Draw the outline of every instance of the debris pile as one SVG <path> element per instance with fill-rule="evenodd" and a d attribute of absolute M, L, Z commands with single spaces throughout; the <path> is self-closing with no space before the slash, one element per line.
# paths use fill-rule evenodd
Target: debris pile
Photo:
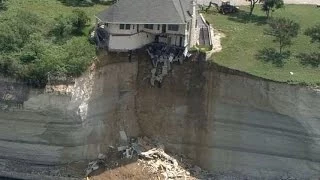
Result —
<path fill-rule="evenodd" d="M 186 178 L 190 179 L 190 172 L 186 170 L 178 164 L 177 160 L 173 158 L 167 154 L 161 149 L 160 149 L 155 148 L 148 151 L 141 153 L 141 155 L 139 155 L 143 158 L 138 161 L 146 168 L 153 173 L 155 173 L 159 172 L 163 175 L 164 179 L 173 179 L 182 178 L 186 179 Z"/>
<path fill-rule="evenodd" d="M 157 143 L 157 142 L 146 137 L 140 138 L 128 138 L 124 131 L 120 131 L 120 140 L 122 141 L 121 145 L 116 148 L 112 147 L 114 149 L 118 152 L 120 157 L 119 162 L 122 160 L 138 160 L 138 165 L 149 172 L 153 174 L 157 174 L 163 177 L 160 179 L 186 179 L 190 180 L 197 179 L 208 179 L 209 175 L 206 171 L 203 171 L 200 167 L 192 166 L 190 162 L 186 159 L 179 158 L 180 161 L 164 152 L 164 148 L 162 145 Z M 93 172 L 99 169 L 99 168 L 106 167 L 109 160 L 109 157 L 103 154 L 99 154 L 97 160 L 90 162 L 86 170 L 86 178 Z M 122 144 L 126 142 L 126 145 Z"/>
<path fill-rule="evenodd" d="M 182 64 L 186 57 L 190 57 L 192 55 L 188 53 L 188 49 L 184 47 L 171 46 L 164 43 L 151 43 L 146 49 L 150 57 L 152 62 L 153 68 L 151 71 L 151 77 L 150 82 L 153 87 L 155 83 L 156 80 L 160 85 L 162 83 L 163 77 L 167 75 L 168 73 L 172 68 L 172 63 L 174 62 L 178 62 Z"/>
<path fill-rule="evenodd" d="M 88 165 L 87 169 L 85 170 L 86 176 L 87 178 L 89 175 L 89 174 L 96 170 L 98 170 L 100 167 L 105 166 L 106 160 L 106 156 L 103 154 L 99 154 L 98 157 L 98 159 L 94 161 L 91 161 Z"/>

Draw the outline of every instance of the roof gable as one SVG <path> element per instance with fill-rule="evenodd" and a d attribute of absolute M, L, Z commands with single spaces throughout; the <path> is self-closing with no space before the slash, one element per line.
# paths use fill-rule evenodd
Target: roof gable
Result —
<path fill-rule="evenodd" d="M 189 15 L 187 12 L 188 0 L 119 0 L 119 1 L 104 11 L 100 12 L 97 16 L 101 21 L 112 23 L 151 24 L 184 24 L 189 17 Z"/>

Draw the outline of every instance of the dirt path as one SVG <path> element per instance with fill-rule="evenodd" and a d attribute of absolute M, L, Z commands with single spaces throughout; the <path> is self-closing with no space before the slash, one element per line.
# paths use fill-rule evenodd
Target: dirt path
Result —
<path fill-rule="evenodd" d="M 285 0 L 283 1 L 287 4 L 320 4 L 320 0 Z M 231 4 L 238 5 L 248 5 L 249 3 L 248 1 L 242 0 L 230 0 Z M 219 4 L 220 0 L 198 0 L 198 4 L 201 4 L 208 5 L 210 1 L 215 2 L 218 4 Z"/>

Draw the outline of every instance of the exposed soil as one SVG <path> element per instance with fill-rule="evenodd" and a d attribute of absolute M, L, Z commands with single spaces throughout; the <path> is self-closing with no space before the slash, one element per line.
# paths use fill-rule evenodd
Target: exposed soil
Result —
<path fill-rule="evenodd" d="M 136 161 L 126 165 L 118 167 L 114 169 L 108 170 L 102 170 L 98 171 L 88 179 L 93 180 L 113 180 L 117 179 L 126 180 L 151 180 L 155 179 L 156 180 L 161 179 L 162 175 L 160 173 L 156 174 L 154 174 L 145 169 Z"/>

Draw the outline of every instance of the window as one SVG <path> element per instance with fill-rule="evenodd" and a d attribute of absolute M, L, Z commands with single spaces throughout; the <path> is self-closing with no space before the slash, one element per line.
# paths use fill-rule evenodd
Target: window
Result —
<path fill-rule="evenodd" d="M 120 29 L 125 30 L 123 29 L 129 30 L 131 26 L 130 24 L 120 24 Z"/>
<path fill-rule="evenodd" d="M 135 25 L 132 25 L 132 28 L 135 29 Z"/>
<path fill-rule="evenodd" d="M 145 24 L 144 27 L 145 28 L 149 29 L 153 29 L 153 24 Z"/>
<path fill-rule="evenodd" d="M 168 30 L 171 31 L 178 31 L 179 29 L 179 25 L 168 25 Z"/>
<path fill-rule="evenodd" d="M 160 26 L 161 27 L 159 24 L 157 30 L 160 30 Z"/>

